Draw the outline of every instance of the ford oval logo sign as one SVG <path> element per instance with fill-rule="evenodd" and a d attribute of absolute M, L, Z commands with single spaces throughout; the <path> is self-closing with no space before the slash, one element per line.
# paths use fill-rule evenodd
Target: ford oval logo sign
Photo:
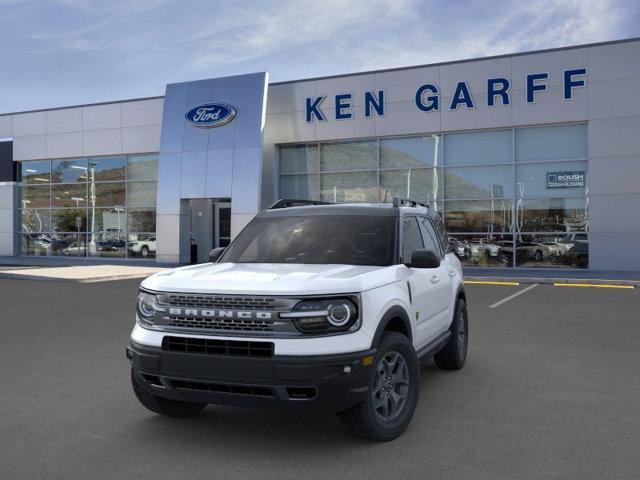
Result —
<path fill-rule="evenodd" d="M 189 109 L 185 114 L 185 118 L 188 123 L 197 127 L 213 128 L 225 125 L 232 121 L 236 115 L 236 109 L 230 105 L 222 103 L 208 103 L 195 106 Z"/>

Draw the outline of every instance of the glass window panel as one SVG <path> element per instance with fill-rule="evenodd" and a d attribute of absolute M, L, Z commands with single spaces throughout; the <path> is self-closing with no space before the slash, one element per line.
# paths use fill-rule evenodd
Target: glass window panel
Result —
<path fill-rule="evenodd" d="M 63 209 L 61 210 L 51 210 L 51 216 L 52 230 L 58 232 L 71 232 L 78 231 L 76 218 L 80 216 L 81 225 L 79 231 L 82 232 L 87 232 L 87 213 L 86 209 Z"/>
<path fill-rule="evenodd" d="M 39 256 L 47 256 L 51 255 L 51 237 L 47 234 L 25 233 L 20 235 L 20 251 L 22 255 Z"/>
<path fill-rule="evenodd" d="M 402 222 L 402 259 L 403 263 L 411 263 L 413 251 L 420 249 L 424 249 L 424 245 L 423 241 L 416 217 L 405 217 Z"/>
<path fill-rule="evenodd" d="M 444 165 L 476 165 L 496 163 L 504 163 L 508 164 L 512 163 L 513 152 L 512 149 L 512 130 L 497 131 L 462 133 L 444 135 Z"/>
<path fill-rule="evenodd" d="M 516 161 L 557 160 L 587 159 L 587 125 L 559 125 L 546 127 L 522 128 L 515 130 L 515 143 Z"/>
<path fill-rule="evenodd" d="M 503 200 L 485 201 L 445 201 L 445 224 L 449 232 L 465 232 L 488 233 L 497 234 L 511 231 L 511 221 L 513 200 L 501 199 Z"/>
<path fill-rule="evenodd" d="M 25 209 L 42 208 L 49 208 L 50 196 L 50 189 L 49 185 L 30 185 L 30 186 L 21 186 L 21 207 Z"/>
<path fill-rule="evenodd" d="M 127 157 L 128 171 L 128 180 L 157 180 L 158 158 L 157 153 L 152 155 L 135 155 Z"/>
<path fill-rule="evenodd" d="M 293 146 L 282 146 L 279 150 L 279 174 L 296 173 L 316 173 L 318 168 L 318 149 L 317 145 L 297 145 Z"/>
<path fill-rule="evenodd" d="M 87 184 L 52 184 L 51 201 L 52 207 L 87 207 Z"/>
<path fill-rule="evenodd" d="M 456 255 L 464 266 L 493 267 L 501 267 L 510 266 L 513 262 L 513 240 L 512 235 L 506 234 L 484 235 L 471 234 L 473 235 L 453 235 L 449 237 L 449 243 L 451 247 L 451 251 Z"/>
<path fill-rule="evenodd" d="M 51 242 L 51 256 L 86 257 L 86 242 L 87 238 L 86 234 L 65 233 L 63 234 L 53 234 Z"/>
<path fill-rule="evenodd" d="M 99 207 L 116 206 L 123 206 L 125 203 L 125 182 L 115 182 L 113 183 L 99 183 L 95 184 L 96 201 L 95 205 Z M 89 183 L 89 191 L 95 186 Z"/>
<path fill-rule="evenodd" d="M 19 216 L 20 220 L 20 227 L 22 232 L 47 232 L 51 230 L 50 211 L 47 209 L 34 208 L 36 209 L 26 209 L 21 211 Z"/>
<path fill-rule="evenodd" d="M 516 243 L 516 266 L 527 268 L 539 267 L 544 268 L 588 268 L 588 239 L 586 234 L 567 234 L 563 235 L 518 235 Z"/>
<path fill-rule="evenodd" d="M 395 196 L 425 201 L 432 201 L 436 196 L 440 198 L 442 197 L 441 189 L 440 170 L 433 168 L 427 169 L 395 170 L 386 170 L 380 172 L 380 184 L 382 199 L 386 196 L 388 202 Z"/>
<path fill-rule="evenodd" d="M 441 154 L 441 137 L 432 134 L 432 136 L 390 139 L 386 139 L 380 140 L 380 161 L 382 169 L 400 169 L 409 168 L 432 167 L 439 165 L 442 162 L 438 160 Z"/>
<path fill-rule="evenodd" d="M 156 210 L 151 208 L 147 209 L 128 210 L 128 222 L 129 230 L 143 232 L 156 232 Z"/>
<path fill-rule="evenodd" d="M 586 192 L 587 178 L 587 161 L 580 162 L 564 162 L 520 164 L 516 166 L 517 197 L 523 197 L 585 196 Z"/>
<path fill-rule="evenodd" d="M 65 160 L 52 160 L 52 166 L 51 179 L 52 183 L 79 183 L 87 181 L 87 163 L 86 159 L 67 159 Z"/>
<path fill-rule="evenodd" d="M 588 231 L 588 215 L 585 198 L 553 198 L 523 200 L 516 202 L 516 231 L 526 232 L 567 231 Z"/>
<path fill-rule="evenodd" d="M 88 163 L 90 175 L 89 181 L 91 181 L 91 172 L 93 171 L 95 181 L 108 181 L 125 180 L 125 156 L 120 157 L 93 157 L 88 159 Z"/>
<path fill-rule="evenodd" d="M 92 235 L 88 235 L 87 252 L 89 256 L 94 257 L 123 258 L 126 256 L 126 236 L 112 236 L 102 233 Z"/>
<path fill-rule="evenodd" d="M 22 183 L 43 184 L 50 182 L 50 162 L 48 161 L 36 161 L 20 162 L 20 169 L 21 181 Z"/>
<path fill-rule="evenodd" d="M 321 156 L 321 171 L 342 171 L 365 170 L 377 170 L 378 166 L 377 153 L 377 141 L 356 141 L 354 142 L 348 142 L 322 145 Z"/>
<path fill-rule="evenodd" d="M 429 219 L 421 216 L 418 220 L 424 243 L 424 248 L 432 251 L 442 257 L 443 252 L 441 248 L 440 243 L 436 234 L 433 228 Z"/>
<path fill-rule="evenodd" d="M 513 166 L 504 166 L 490 166 L 445 168 L 444 172 L 445 180 L 445 198 L 453 199 L 460 198 L 513 198 Z"/>
<path fill-rule="evenodd" d="M 141 233 L 129 233 L 128 250 L 129 257 L 151 258 L 155 258 L 156 252 L 156 238 L 155 234 Z"/>
<path fill-rule="evenodd" d="M 325 174 L 321 175 L 321 199 L 325 201 L 340 202 L 376 202 L 379 198 L 377 172 L 355 172 L 353 173 Z"/>
<path fill-rule="evenodd" d="M 157 182 L 128 182 L 127 186 L 128 190 L 127 202 L 128 206 L 147 206 L 151 207 L 156 205 L 156 196 Z"/>
<path fill-rule="evenodd" d="M 97 209 L 89 209 L 87 221 L 88 227 L 88 232 L 93 232 L 96 236 L 95 241 L 126 239 L 127 216 L 124 208 L 99 208 Z"/>
<path fill-rule="evenodd" d="M 279 179 L 280 185 L 279 183 L 280 198 L 311 199 L 319 199 L 318 188 L 318 175 L 280 175 Z"/>

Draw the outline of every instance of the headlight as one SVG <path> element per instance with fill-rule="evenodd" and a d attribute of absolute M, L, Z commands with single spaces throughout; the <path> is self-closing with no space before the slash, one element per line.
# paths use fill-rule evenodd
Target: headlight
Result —
<path fill-rule="evenodd" d="M 300 332 L 308 334 L 329 334 L 357 330 L 360 324 L 357 306 L 357 298 L 338 298 L 316 299 L 303 300 L 297 303 L 291 312 L 285 312 L 280 314 L 280 318 L 291 319 L 294 325 Z"/>
<path fill-rule="evenodd" d="M 144 324 L 149 325 L 154 324 L 155 314 L 156 314 L 158 301 L 156 296 L 150 293 L 144 291 L 140 291 L 137 298 L 137 312 L 139 320 Z"/>

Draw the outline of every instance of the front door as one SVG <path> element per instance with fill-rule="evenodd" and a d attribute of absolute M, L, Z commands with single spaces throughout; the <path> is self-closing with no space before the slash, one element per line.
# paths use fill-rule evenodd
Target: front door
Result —
<path fill-rule="evenodd" d="M 214 203 L 214 235 L 213 242 L 214 248 L 223 247 L 227 247 L 231 240 L 231 203 Z"/>

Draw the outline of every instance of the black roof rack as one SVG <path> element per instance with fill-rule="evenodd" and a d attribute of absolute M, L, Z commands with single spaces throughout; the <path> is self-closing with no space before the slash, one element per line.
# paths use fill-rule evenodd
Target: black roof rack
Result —
<path fill-rule="evenodd" d="M 421 207 L 429 208 L 428 204 L 423 202 L 419 202 L 415 200 L 405 198 L 397 197 L 393 197 L 392 202 L 393 207 L 407 206 L 412 207 L 423 206 Z"/>
<path fill-rule="evenodd" d="M 293 199 L 279 199 L 269 207 L 268 206 L 267 210 L 279 209 L 293 207 L 311 205 L 328 205 L 333 204 L 332 202 L 320 201 L 313 200 Z"/>

